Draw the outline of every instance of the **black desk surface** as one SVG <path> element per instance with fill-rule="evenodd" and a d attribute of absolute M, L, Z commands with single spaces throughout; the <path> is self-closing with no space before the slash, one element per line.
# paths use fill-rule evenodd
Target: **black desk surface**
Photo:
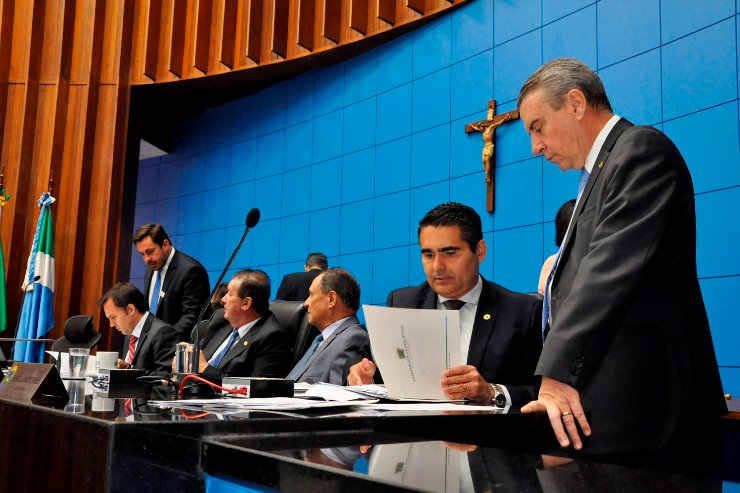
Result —
<path fill-rule="evenodd" d="M 720 468 L 703 478 L 646 470 L 639 460 L 629 467 L 549 456 L 546 452 L 557 449 L 546 416 L 471 412 L 462 413 L 334 410 L 282 413 L 250 412 L 235 416 L 219 416 L 150 407 L 140 391 L 136 398 L 105 400 L 104 394 L 86 394 L 77 410 L 64 403 L 56 406 L 0 400 L 0 492 L 15 486 L 25 490 L 126 491 L 203 491 L 205 474 L 238 479 L 286 491 L 393 491 L 425 489 L 425 482 L 441 469 L 430 465 L 435 460 L 452 460 L 463 473 L 464 485 L 474 485 L 474 491 L 568 491 L 610 489 L 622 491 L 712 491 L 721 488 L 723 478 L 740 483 L 740 451 L 740 428 L 734 420 L 724 436 L 726 455 Z M 393 464 L 393 450 L 426 450 L 431 459 L 414 468 L 416 480 L 398 484 L 386 477 L 345 470 L 351 458 L 361 471 L 364 460 L 370 473 L 383 469 L 376 464 Z M 154 398 L 162 398 L 162 388 L 154 388 Z"/>

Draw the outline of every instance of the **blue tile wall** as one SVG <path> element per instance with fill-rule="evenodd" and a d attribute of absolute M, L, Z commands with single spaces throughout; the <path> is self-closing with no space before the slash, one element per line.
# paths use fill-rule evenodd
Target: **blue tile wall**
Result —
<path fill-rule="evenodd" d="M 466 59 L 452 66 L 451 71 L 451 80 L 455 82 L 451 87 L 451 117 L 455 119 L 487 108 L 487 101 L 493 98 L 493 51 L 492 49 Z"/>
<path fill-rule="evenodd" d="M 490 21 L 493 15 L 493 2 L 473 2 L 469 8 L 458 10 L 451 15 L 451 62 L 455 63 L 490 49 L 493 47 L 493 23 Z M 472 37 L 470 33 L 477 33 Z"/>
<path fill-rule="evenodd" d="M 346 154 L 343 158 L 342 167 L 342 190 L 341 199 L 342 203 L 346 203 L 365 199 L 372 198 L 374 193 L 374 181 L 375 147 L 350 154 Z"/>
<path fill-rule="evenodd" d="M 450 147 L 450 127 L 448 123 L 412 135 L 411 158 L 411 186 L 418 186 L 449 179 Z"/>
<path fill-rule="evenodd" d="M 362 303 L 383 304 L 389 289 L 423 282 L 417 239 L 417 222 L 433 206 L 449 200 L 465 201 L 480 213 L 489 252 L 480 269 L 486 277 L 517 291 L 535 292 L 542 260 L 555 251 L 553 217 L 562 203 L 575 196 L 579 177 L 531 155 L 529 138 L 519 121 L 498 128 L 496 144 L 496 214 L 486 213 L 480 134 L 464 134 L 463 125 L 484 117 L 489 98 L 498 100 L 498 113 L 514 109 L 520 85 L 544 61 L 557 56 L 578 56 L 599 71 L 617 113 L 637 123 L 662 128 L 683 152 L 695 183 L 697 215 L 697 265 L 727 392 L 740 393 L 739 342 L 730 297 L 740 286 L 740 137 L 738 101 L 738 32 L 735 1 L 696 2 L 689 0 L 476 0 L 415 30 L 345 62 L 306 73 L 182 122 L 173 132 L 174 148 L 169 155 L 140 162 L 135 223 L 163 222 L 176 247 L 202 260 L 213 282 L 244 231 L 244 216 L 251 207 L 260 207 L 262 221 L 247 238 L 229 273 L 248 266 L 264 269 L 273 279 L 273 294 L 284 274 L 301 269 L 307 252 L 324 251 L 332 264 L 347 267 L 362 285 Z M 131 280 L 143 282 L 143 263 L 132 249 Z"/>
<path fill-rule="evenodd" d="M 411 100 L 412 88 L 410 83 L 408 83 L 387 91 L 378 95 L 377 100 L 377 123 L 376 142 L 379 144 L 384 142 L 411 134 Z"/>
<path fill-rule="evenodd" d="M 451 22 L 449 16 L 445 16 L 439 19 L 418 29 L 413 32 L 413 77 L 416 79 L 432 73 L 449 66 L 451 59 Z"/>
<path fill-rule="evenodd" d="M 543 42 L 543 60 L 547 61 L 559 57 L 572 57 L 577 58 L 592 67 L 597 67 L 596 49 L 596 6 L 590 6 L 544 26 L 542 34 Z"/>
<path fill-rule="evenodd" d="M 660 46 L 661 35 L 660 26 L 660 0 L 604 0 L 597 3 L 597 17 L 598 53 L 599 67 L 604 67 Z M 612 94 L 612 100 L 617 101 Z"/>

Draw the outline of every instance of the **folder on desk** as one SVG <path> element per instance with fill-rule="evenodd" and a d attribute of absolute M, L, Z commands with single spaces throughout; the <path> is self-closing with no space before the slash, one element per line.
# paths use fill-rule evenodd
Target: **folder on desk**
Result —
<path fill-rule="evenodd" d="M 433 310 L 394 308 L 363 305 L 374 361 L 382 373 L 387 391 L 387 398 L 401 400 L 447 400 L 439 384 L 445 370 L 460 364 L 460 335 L 459 310 Z"/>

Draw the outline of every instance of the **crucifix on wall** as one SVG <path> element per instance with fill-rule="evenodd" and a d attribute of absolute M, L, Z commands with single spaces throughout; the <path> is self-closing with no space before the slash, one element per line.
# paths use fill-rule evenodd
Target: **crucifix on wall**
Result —
<path fill-rule="evenodd" d="M 465 126 L 465 133 L 481 132 L 484 143 L 482 154 L 482 160 L 485 171 L 487 190 L 486 207 L 488 212 L 494 212 L 495 196 L 495 133 L 497 128 L 504 123 L 520 118 L 518 110 L 513 110 L 496 116 L 496 100 L 490 100 L 488 104 L 488 110 L 486 119 L 470 123 Z"/>

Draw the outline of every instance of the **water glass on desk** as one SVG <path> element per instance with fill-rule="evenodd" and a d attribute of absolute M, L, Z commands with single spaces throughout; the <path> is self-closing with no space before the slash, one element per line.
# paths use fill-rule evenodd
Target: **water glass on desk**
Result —
<path fill-rule="evenodd" d="M 89 352 L 89 348 L 70 348 L 69 353 L 71 378 L 78 379 L 84 379 L 85 377 Z"/>

